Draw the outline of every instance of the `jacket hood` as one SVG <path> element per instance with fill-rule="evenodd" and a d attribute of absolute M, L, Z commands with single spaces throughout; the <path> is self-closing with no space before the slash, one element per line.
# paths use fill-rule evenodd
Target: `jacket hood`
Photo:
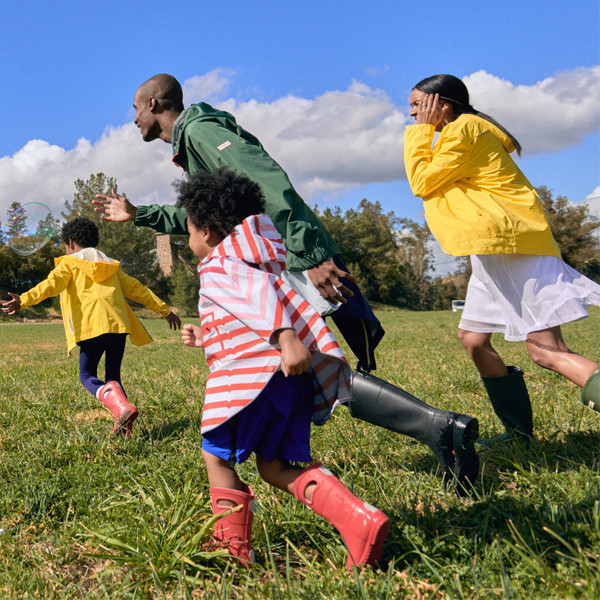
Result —
<path fill-rule="evenodd" d="M 207 256 L 201 262 L 199 268 L 207 263 L 212 259 L 218 259 L 222 257 L 239 259 L 262 270 L 279 275 L 286 267 L 287 250 L 270 217 L 266 214 L 249 216 Z"/>
<path fill-rule="evenodd" d="M 498 139 L 504 148 L 510 155 L 515 149 L 514 143 L 507 134 L 498 127 L 489 121 L 474 114 L 463 114 L 461 116 L 472 120 L 481 125 Z"/>
<path fill-rule="evenodd" d="M 117 272 L 120 263 L 113 260 L 100 251 L 94 248 L 88 248 L 71 255 L 65 255 L 55 259 L 55 266 L 62 262 L 68 265 L 72 269 L 79 269 L 83 274 L 94 282 L 99 283 L 111 277 Z"/>
<path fill-rule="evenodd" d="M 172 140 L 173 151 L 175 155 L 179 152 L 180 136 L 180 131 L 184 128 L 191 122 L 197 120 L 216 121 L 227 128 L 235 130 L 238 126 L 233 115 L 225 111 L 219 110 L 204 102 L 191 105 L 183 111 L 176 121 L 173 127 Z"/>

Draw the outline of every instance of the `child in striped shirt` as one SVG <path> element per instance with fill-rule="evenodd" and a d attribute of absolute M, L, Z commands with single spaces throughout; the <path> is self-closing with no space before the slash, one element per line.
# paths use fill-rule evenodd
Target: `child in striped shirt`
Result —
<path fill-rule="evenodd" d="M 200 170 L 178 185 L 178 206 L 186 209 L 190 248 L 201 260 L 198 268 L 200 276 L 199 312 L 202 326 L 187 324 L 182 329 L 182 342 L 189 347 L 204 348 L 209 370 L 202 421 L 202 455 L 207 468 L 213 511 L 217 514 L 241 507 L 219 519 L 213 536 L 245 564 L 252 563 L 251 534 L 254 491 L 239 478 L 232 464 L 244 462 L 254 451 L 259 474 L 266 482 L 289 493 L 337 527 L 349 550 L 347 565 L 376 565 L 390 524 L 388 516 L 357 498 L 319 462 L 306 468 L 294 466 L 290 462 L 310 462 L 310 421 L 322 424 L 338 403 L 349 401 L 351 371 L 332 333 L 315 310 L 278 277 L 285 267 L 286 249 L 270 218 L 264 214 L 264 198 L 258 184 L 223 167 L 212 174 Z"/>

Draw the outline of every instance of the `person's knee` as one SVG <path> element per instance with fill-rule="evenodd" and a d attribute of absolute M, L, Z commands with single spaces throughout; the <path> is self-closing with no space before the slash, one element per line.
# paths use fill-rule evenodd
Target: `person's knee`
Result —
<path fill-rule="evenodd" d="M 471 355 L 479 348 L 483 348 L 485 346 L 484 339 L 479 335 L 469 331 L 458 329 L 457 337 L 460 343 L 467 352 Z"/>
<path fill-rule="evenodd" d="M 272 464 L 257 456 L 256 461 L 257 470 L 261 478 L 267 483 L 271 484 L 271 480 L 273 472 Z"/>
<path fill-rule="evenodd" d="M 257 457 L 257 461 L 256 461 L 258 473 L 263 480 L 270 485 L 277 487 L 278 480 L 278 476 L 281 472 L 281 465 L 279 461 L 275 460 L 271 462 L 265 460 L 261 458 Z"/>

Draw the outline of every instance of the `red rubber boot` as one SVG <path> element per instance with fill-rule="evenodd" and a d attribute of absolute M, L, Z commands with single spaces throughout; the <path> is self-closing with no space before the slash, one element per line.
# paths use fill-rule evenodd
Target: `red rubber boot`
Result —
<path fill-rule="evenodd" d="M 352 564 L 375 566 L 380 558 L 384 541 L 390 526 L 390 519 L 379 510 L 354 496 L 328 469 L 317 463 L 305 469 L 294 482 L 294 496 L 301 502 L 329 521 L 341 534 L 349 551 L 347 566 L 352 570 Z M 310 502 L 305 495 L 305 489 L 312 483 L 316 484 Z"/>
<path fill-rule="evenodd" d="M 114 416 L 114 425 L 110 433 L 111 438 L 118 432 L 122 430 L 127 440 L 131 437 L 131 428 L 133 423 L 138 416 L 138 411 L 135 406 L 128 402 L 123 390 L 118 382 L 114 381 L 110 381 L 100 388 L 98 393 L 98 397 Z"/>
<path fill-rule="evenodd" d="M 218 504 L 223 500 L 228 500 L 237 504 L 240 509 L 223 517 L 216 522 L 213 535 L 214 539 L 223 544 L 232 556 L 237 557 L 244 565 L 249 566 L 255 561 L 254 553 L 251 547 L 251 535 L 254 507 L 254 491 L 244 483 L 243 491 L 226 488 L 209 488 L 211 497 L 213 513 L 218 514 L 229 511 L 231 507 Z"/>

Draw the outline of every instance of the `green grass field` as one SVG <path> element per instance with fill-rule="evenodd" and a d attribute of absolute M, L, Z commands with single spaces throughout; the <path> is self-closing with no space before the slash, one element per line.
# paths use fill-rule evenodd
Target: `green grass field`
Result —
<path fill-rule="evenodd" d="M 273 490 L 257 477 L 251 460 L 240 467 L 241 476 L 254 487 L 257 496 L 253 540 L 258 562 L 250 572 L 203 548 L 211 529 L 208 487 L 200 453 L 200 419 L 206 369 L 201 352 L 183 347 L 178 336 L 161 320 L 145 320 L 156 342 L 140 349 L 128 344 L 123 367 L 123 382 L 141 413 L 132 440 L 107 439 L 112 417 L 78 382 L 77 352 L 67 360 L 62 323 L 0 323 L 0 598 L 253 598 L 344 599 L 533 598 L 600 598 L 600 416 L 579 403 L 579 390 L 569 382 L 532 364 L 523 344 L 494 340 L 507 363 L 520 365 L 525 372 L 533 404 L 536 440 L 529 448 L 507 444 L 482 453 L 480 478 L 471 499 L 460 499 L 443 487 L 435 458 L 425 445 L 352 419 L 346 409 L 341 407 L 324 427 L 313 429 L 313 453 L 358 495 L 387 513 L 393 521 L 379 569 L 350 574 L 345 568 L 345 547 L 334 528 L 285 493 Z M 438 407 L 457 410 L 479 417 L 481 434 L 492 435 L 501 431 L 477 374 L 455 337 L 460 313 L 380 311 L 387 334 L 378 351 L 378 374 Z M 564 327 L 565 340 L 575 350 L 599 360 L 600 309 L 592 309 L 590 319 Z"/>

